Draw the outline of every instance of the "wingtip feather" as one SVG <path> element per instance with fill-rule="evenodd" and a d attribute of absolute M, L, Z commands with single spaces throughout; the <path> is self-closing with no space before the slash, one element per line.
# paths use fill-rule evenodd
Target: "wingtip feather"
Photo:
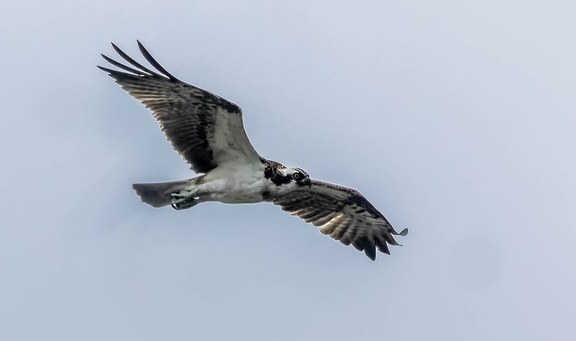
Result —
<path fill-rule="evenodd" d="M 98 68 L 105 72 L 109 74 L 111 74 L 116 71 L 102 66 L 97 65 L 97 69 Z"/>
<path fill-rule="evenodd" d="M 157 74 L 157 73 L 150 69 L 146 67 L 131 57 L 122 50 L 116 45 L 113 43 L 111 43 L 114 50 L 127 62 L 133 66 L 153 76 L 161 76 Z"/>
<path fill-rule="evenodd" d="M 166 76 L 171 80 L 173 81 L 177 81 L 178 79 L 171 74 L 157 61 L 152 56 L 149 52 L 139 40 L 137 40 L 137 44 L 140 51 L 147 61 L 157 70 L 161 73 Z"/>
<path fill-rule="evenodd" d="M 376 252 L 375 250 L 371 250 L 367 248 L 366 250 L 365 248 L 365 254 L 370 260 L 375 261 L 376 257 Z"/>

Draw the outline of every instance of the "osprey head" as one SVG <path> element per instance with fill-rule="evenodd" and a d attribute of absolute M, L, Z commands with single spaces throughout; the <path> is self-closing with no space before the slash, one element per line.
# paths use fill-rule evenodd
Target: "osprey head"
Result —
<path fill-rule="evenodd" d="M 272 182 L 277 186 L 292 185 L 288 187 L 296 187 L 307 186 L 311 187 L 312 183 L 308 173 L 303 170 L 299 168 L 286 167 L 283 165 L 277 162 L 269 160 L 264 160 L 266 166 L 264 175 L 266 179 L 268 179 Z"/>
<path fill-rule="evenodd" d="M 308 173 L 305 171 L 299 168 L 285 168 L 286 174 L 286 175 L 290 177 L 291 181 L 295 182 L 296 185 L 301 186 L 306 186 L 311 187 L 311 180 Z"/>

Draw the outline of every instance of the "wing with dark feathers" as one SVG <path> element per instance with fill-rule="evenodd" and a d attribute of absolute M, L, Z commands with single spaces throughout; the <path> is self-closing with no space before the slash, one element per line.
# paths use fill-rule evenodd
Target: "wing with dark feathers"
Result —
<path fill-rule="evenodd" d="M 243 126 L 241 109 L 237 105 L 209 92 L 181 81 L 165 70 L 149 53 L 139 41 L 139 50 L 156 71 L 141 64 L 129 56 L 112 43 L 114 49 L 129 65 L 123 64 L 102 54 L 105 60 L 114 66 L 127 72 L 118 71 L 99 66 L 98 67 L 109 74 L 126 91 L 153 111 L 153 115 L 159 122 L 163 131 L 175 150 L 187 160 L 194 172 L 205 173 L 219 166 L 233 163 L 238 164 L 247 164 L 260 163 L 258 154 L 249 141 Z"/>
<path fill-rule="evenodd" d="M 390 254 L 387 244 L 400 245 L 394 240 L 393 235 L 405 236 L 409 230 L 403 229 L 400 233 L 396 232 L 387 220 L 362 194 L 355 190 L 315 180 L 312 180 L 312 184 L 309 188 L 305 187 L 273 200 L 274 204 L 279 205 L 284 210 L 298 216 L 307 222 L 320 227 L 321 232 L 347 245 L 351 244 L 357 249 L 364 252 L 370 259 L 375 260 L 376 256 L 376 249 L 383 253 Z"/>

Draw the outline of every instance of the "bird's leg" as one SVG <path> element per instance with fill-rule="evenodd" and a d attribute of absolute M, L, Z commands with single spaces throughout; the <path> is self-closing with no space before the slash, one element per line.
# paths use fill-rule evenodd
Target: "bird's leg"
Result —
<path fill-rule="evenodd" d="M 189 191 L 185 190 L 176 193 L 172 193 L 171 205 L 174 209 L 179 210 L 190 208 L 196 205 L 198 202 L 199 197 L 196 196 L 197 190 L 194 189 Z"/>

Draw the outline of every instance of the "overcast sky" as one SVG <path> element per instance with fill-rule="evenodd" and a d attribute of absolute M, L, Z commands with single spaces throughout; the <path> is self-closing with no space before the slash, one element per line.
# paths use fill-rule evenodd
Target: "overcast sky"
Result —
<path fill-rule="evenodd" d="M 54 0 L 10 3 L 0 13 L 2 123 L 0 127 L 0 208 L 0 340 L 213 340 L 568 340 L 576 336 L 576 160 L 576 83 L 575 6 L 569 1 L 362 1 L 358 2 L 310 1 L 83 1 Z M 404 246 L 391 248 L 392 256 L 380 254 L 373 263 L 364 254 L 330 239 L 313 227 L 269 204 L 239 205 L 204 203 L 189 210 L 155 209 L 141 203 L 131 188 L 133 182 L 162 182 L 193 177 L 186 163 L 172 150 L 149 111 L 114 84 L 96 65 L 105 65 L 99 53 L 113 56 L 111 40 L 141 61 L 135 39 L 142 41 L 161 64 L 177 77 L 236 102 L 243 108 L 246 130 L 256 149 L 265 157 L 307 170 L 312 177 L 359 189 L 399 230 L 409 227 L 409 236 L 397 238 Z"/>

